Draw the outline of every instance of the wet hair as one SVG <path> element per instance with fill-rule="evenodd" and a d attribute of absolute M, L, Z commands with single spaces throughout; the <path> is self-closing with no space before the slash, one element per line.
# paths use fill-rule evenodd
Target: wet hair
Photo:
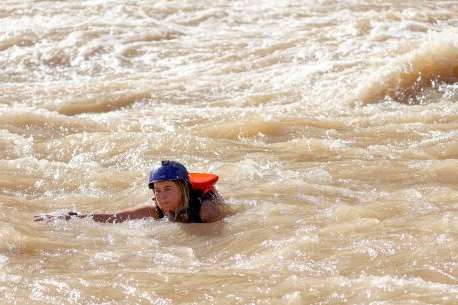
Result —
<path fill-rule="evenodd" d="M 183 210 L 185 210 L 189 208 L 190 200 L 190 188 L 188 183 L 186 183 L 182 180 L 176 180 L 178 181 L 174 181 L 178 187 L 182 196 L 182 200 L 180 204 L 180 208 Z"/>

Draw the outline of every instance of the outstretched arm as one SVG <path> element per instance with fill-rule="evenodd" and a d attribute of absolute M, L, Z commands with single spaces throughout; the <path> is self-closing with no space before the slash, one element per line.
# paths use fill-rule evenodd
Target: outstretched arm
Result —
<path fill-rule="evenodd" d="M 128 220 L 141 219 L 150 218 L 159 219 L 160 217 L 158 210 L 154 207 L 144 207 L 133 209 L 127 210 L 112 214 L 97 214 L 87 215 L 87 217 L 92 217 L 94 221 L 98 222 L 111 223 L 116 223 L 123 222 Z"/>
<path fill-rule="evenodd" d="M 155 206 L 146 206 L 144 207 L 136 208 L 123 211 L 115 213 L 110 213 L 106 214 L 102 213 L 90 214 L 81 214 L 70 212 L 66 215 L 56 216 L 49 215 L 37 216 L 34 217 L 34 221 L 51 221 L 55 219 L 60 219 L 69 220 L 73 218 L 92 218 L 95 222 L 112 223 L 116 223 L 123 222 L 129 220 L 150 218 L 159 219 L 161 215 Z"/>

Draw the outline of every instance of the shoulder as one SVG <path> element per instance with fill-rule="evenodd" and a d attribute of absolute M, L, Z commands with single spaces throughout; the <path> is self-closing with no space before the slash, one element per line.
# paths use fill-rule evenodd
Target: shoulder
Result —
<path fill-rule="evenodd" d="M 231 214 L 231 213 L 228 207 L 225 203 L 222 197 L 217 193 L 211 193 L 207 198 L 202 201 L 200 211 L 200 217 L 202 220 L 202 222 L 214 222 L 222 219 L 226 216 Z"/>
<path fill-rule="evenodd" d="M 221 208 L 224 203 L 223 199 L 215 189 L 212 190 L 204 193 L 204 192 L 193 190 L 192 195 L 193 199 L 191 200 L 191 204 L 190 208 L 202 222 L 206 223 L 213 222 L 217 221 L 223 218 L 223 212 Z"/>
<path fill-rule="evenodd" d="M 201 206 L 200 213 L 200 217 L 204 223 L 214 222 L 221 219 L 221 214 L 216 204 L 210 201 L 204 201 Z"/>

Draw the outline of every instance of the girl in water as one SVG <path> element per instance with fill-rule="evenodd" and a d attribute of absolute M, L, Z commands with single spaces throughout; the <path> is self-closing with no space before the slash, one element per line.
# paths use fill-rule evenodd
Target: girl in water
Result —
<path fill-rule="evenodd" d="M 172 221 L 190 223 L 208 223 L 217 221 L 223 218 L 223 208 L 224 204 L 222 198 L 215 189 L 214 185 L 218 179 L 218 176 L 211 174 L 188 173 L 187 169 L 181 163 L 174 161 L 162 161 L 160 166 L 150 172 L 148 187 L 154 191 L 153 205 L 136 208 L 122 211 L 111 214 L 79 214 L 74 212 L 70 212 L 65 215 L 55 216 L 49 215 L 35 216 L 33 221 L 41 221 L 45 220 L 50 221 L 54 219 L 91 218 L 96 222 L 113 223 L 123 222 L 129 220 L 150 218 L 159 219 L 165 217 Z"/>

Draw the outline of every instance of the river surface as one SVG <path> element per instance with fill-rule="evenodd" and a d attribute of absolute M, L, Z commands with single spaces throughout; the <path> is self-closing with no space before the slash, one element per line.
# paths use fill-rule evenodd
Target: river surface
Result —
<path fill-rule="evenodd" d="M 129 0 L 57 1 L 3 0 L 0 7 L 0 304 L 299 304 L 322 305 L 354 304 L 391 305 L 458 304 L 458 1 L 386 0 L 220 1 L 151 1 Z M 102 224 L 87 220 L 32 222 L 34 214 L 111 212 L 151 203 L 151 192 L 147 187 L 148 172 L 163 159 L 180 160 L 193 172 L 213 172 L 220 176 L 217 187 L 234 213 L 214 224 L 181 224 L 163 220 L 132 221 L 120 224 Z"/>

